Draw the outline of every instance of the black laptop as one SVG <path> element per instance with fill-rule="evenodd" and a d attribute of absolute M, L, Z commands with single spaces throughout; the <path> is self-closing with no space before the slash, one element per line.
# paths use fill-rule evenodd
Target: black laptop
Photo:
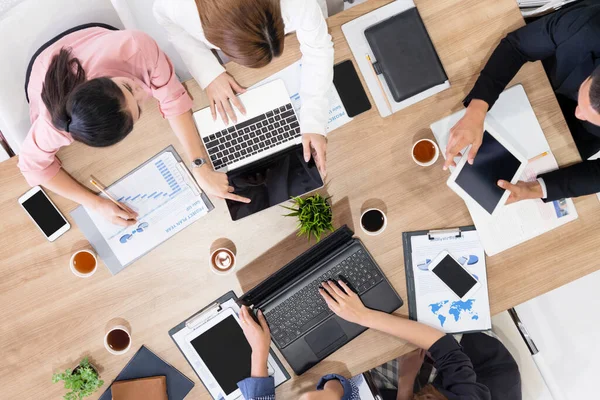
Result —
<path fill-rule="evenodd" d="M 296 374 L 301 374 L 366 330 L 366 328 L 343 320 L 331 312 L 318 292 L 319 284 L 329 279 L 342 280 L 358 293 L 364 304 L 369 308 L 391 313 L 403 305 L 403 301 L 394 290 L 374 260 L 359 239 L 353 238 L 353 232 L 347 226 L 343 226 L 242 296 L 238 301 L 242 304 L 262 310 L 269 324 L 273 340 Z"/>

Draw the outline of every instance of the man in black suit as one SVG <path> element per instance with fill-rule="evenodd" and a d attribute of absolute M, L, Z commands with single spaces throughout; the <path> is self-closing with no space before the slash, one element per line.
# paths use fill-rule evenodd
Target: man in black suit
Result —
<path fill-rule="evenodd" d="M 473 145 L 468 155 L 468 162 L 472 163 L 482 142 L 485 115 L 495 102 L 500 94 L 525 62 L 542 60 L 581 156 L 585 160 L 600 150 L 600 2 L 588 0 L 563 9 L 527 25 L 507 35 L 500 43 L 491 56 L 470 93 L 463 102 L 467 110 L 463 118 L 451 129 L 446 155 L 445 169 L 454 164 L 453 158 L 469 144 Z M 508 202 L 539 198 L 549 201 L 569 197 L 575 197 L 600 192 L 600 160 L 583 162 L 538 176 L 538 180 L 531 182 L 519 182 L 515 185 L 499 180 L 499 186 L 512 192 Z"/>

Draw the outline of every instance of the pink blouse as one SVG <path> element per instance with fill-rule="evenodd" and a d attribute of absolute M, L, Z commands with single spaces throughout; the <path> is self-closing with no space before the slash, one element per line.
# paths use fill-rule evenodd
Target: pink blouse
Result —
<path fill-rule="evenodd" d="M 32 125 L 21 149 L 18 166 L 30 185 L 41 185 L 52 179 L 60 170 L 60 161 L 55 157 L 59 149 L 72 143 L 73 139 L 69 133 L 58 130 L 52 126 L 50 116 L 41 98 L 41 94 L 44 78 L 53 56 L 63 47 L 71 48 L 73 56 L 79 59 L 89 79 L 100 77 L 126 77 L 134 80 L 144 88 L 147 93 L 159 101 L 162 115 L 167 118 L 181 115 L 192 108 L 192 100 L 176 76 L 172 64 L 153 39 L 144 33 L 135 31 L 112 31 L 101 28 L 90 28 L 69 34 L 50 46 L 39 55 L 33 65 L 28 91 L 30 102 L 30 117 Z"/>

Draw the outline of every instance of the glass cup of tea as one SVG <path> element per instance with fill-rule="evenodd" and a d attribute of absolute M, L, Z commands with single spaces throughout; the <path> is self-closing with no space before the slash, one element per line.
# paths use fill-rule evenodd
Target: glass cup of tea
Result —
<path fill-rule="evenodd" d="M 429 139 L 421 139 L 414 144 L 412 148 L 412 157 L 416 164 L 425 167 L 433 165 L 437 161 L 440 152 L 439 148 L 435 142 Z"/>
<path fill-rule="evenodd" d="M 218 248 L 212 252 L 210 259 L 211 270 L 215 273 L 219 275 L 226 275 L 234 271 L 236 262 L 236 258 L 234 252 L 227 248 Z"/>
<path fill-rule="evenodd" d="M 375 208 L 371 208 L 364 211 L 361 216 L 360 221 L 360 225 L 362 230 L 368 235 L 374 236 L 382 233 L 386 229 L 387 225 L 387 218 L 385 214 L 382 210 Z"/>
<path fill-rule="evenodd" d="M 131 335 L 129 330 L 126 326 L 122 325 L 115 325 L 109 329 L 105 335 L 104 340 L 104 345 L 107 351 L 114 355 L 121 355 L 126 353 L 130 349 L 131 345 Z"/>
<path fill-rule="evenodd" d="M 90 277 L 95 273 L 97 269 L 98 261 L 96 255 L 90 250 L 85 249 L 77 251 L 73 254 L 70 260 L 70 268 L 73 274 L 79 277 L 86 278 Z"/>

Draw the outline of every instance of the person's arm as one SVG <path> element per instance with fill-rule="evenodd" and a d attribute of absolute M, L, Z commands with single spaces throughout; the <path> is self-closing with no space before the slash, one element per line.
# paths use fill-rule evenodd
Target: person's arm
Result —
<path fill-rule="evenodd" d="M 192 117 L 191 110 L 179 115 L 168 119 L 171 127 L 177 137 L 182 144 L 187 155 L 190 161 L 198 158 L 202 158 L 208 161 L 208 156 L 204 148 Z M 233 187 L 229 186 L 227 175 L 214 171 L 209 163 L 208 163 L 199 168 L 193 168 L 192 171 L 200 186 L 206 190 L 208 194 L 223 198 L 246 203 L 250 203 L 250 199 L 242 197 L 233 193 Z"/>
<path fill-rule="evenodd" d="M 41 185 L 55 193 L 95 211 L 114 224 L 124 226 L 135 224 L 136 214 L 131 214 L 117 206 L 111 201 L 97 195 L 71 177 L 68 173 L 64 171 L 56 158 L 56 154 L 61 147 L 66 146 L 72 143 L 72 139 L 63 133 L 58 131 L 46 121 L 40 117 L 34 121 L 21 149 L 18 166 L 28 182 L 32 186 Z"/>
<path fill-rule="evenodd" d="M 178 52 L 193 77 L 207 94 L 213 118 L 216 119 L 217 111 L 226 125 L 230 117 L 236 123 L 237 119 L 233 106 L 245 115 L 245 107 L 235 95 L 246 91 L 226 71 L 215 56 L 210 48 L 203 42 L 191 36 L 186 29 L 178 21 L 182 19 L 188 23 L 190 15 L 198 15 L 198 11 L 193 1 L 175 2 L 171 0 L 157 0 L 153 7 L 155 18 L 166 29 L 169 40 Z M 200 24 L 199 15 L 197 24 Z"/>
<path fill-rule="evenodd" d="M 208 161 L 207 156 L 191 114 L 192 101 L 189 95 L 174 73 L 173 67 L 168 57 L 148 35 L 136 31 L 133 36 L 141 50 L 148 67 L 149 78 L 151 82 L 152 94 L 159 101 L 162 114 L 167 118 L 175 134 L 181 142 L 190 161 L 196 158 L 201 157 Z M 249 200 L 233 194 L 233 188 L 229 186 L 227 175 L 214 171 L 210 165 L 206 164 L 200 168 L 194 168 L 192 171 L 202 188 L 210 195 L 242 202 L 249 202 Z"/>
<path fill-rule="evenodd" d="M 438 340 L 445 335 L 443 332 L 418 322 L 409 320 L 401 317 L 366 308 L 363 304 L 359 296 L 354 292 L 342 281 L 338 281 L 339 287 L 334 282 L 322 282 L 322 288 L 319 288 L 319 292 L 325 300 L 332 311 L 345 320 L 384 332 L 397 337 L 423 349 L 427 350 Z"/>
<path fill-rule="evenodd" d="M 451 335 L 447 335 L 440 331 L 424 324 L 397 316 L 366 308 L 358 295 L 354 292 L 342 281 L 337 281 L 338 285 L 333 282 L 323 282 L 322 287 L 319 291 L 331 310 L 337 315 L 345 320 L 384 332 L 399 338 L 428 351 L 435 364 L 438 373 L 442 378 L 443 393 L 448 397 L 453 398 L 486 400 L 491 398 L 489 391 L 485 385 L 477 383 L 476 376 L 471 361 Z"/>
<path fill-rule="evenodd" d="M 239 315 L 242 329 L 252 349 L 251 362 L 251 376 L 239 382 L 238 386 L 243 396 L 247 400 L 259 399 L 262 400 L 270 400 L 275 399 L 275 391 L 274 378 L 268 376 L 268 364 L 267 366 L 271 340 L 269 327 L 261 310 L 257 313 L 258 324 L 252 317 L 249 310 L 246 306 L 242 306 Z"/>
<path fill-rule="evenodd" d="M 543 200 L 547 202 L 565 198 L 577 197 L 596 193 L 600 192 L 600 160 L 586 161 L 543 174 L 539 176 L 543 181 L 546 187 L 546 196 Z"/>
<path fill-rule="evenodd" d="M 554 54 L 558 45 L 577 32 L 572 26 L 573 15 L 561 10 L 540 19 L 510 33 L 501 41 L 492 54 L 482 71 L 473 88 L 463 101 L 467 109 L 464 117 L 451 129 L 446 152 L 446 158 L 444 169 L 456 165 L 454 159 L 464 147 L 472 144 L 467 160 L 472 163 L 482 142 L 483 132 L 483 125 L 486 113 L 494 104 L 502 92 L 526 62 L 546 59 Z"/>
<path fill-rule="evenodd" d="M 282 12 L 288 13 L 297 36 L 302 54 L 302 61 L 300 95 L 302 102 L 302 108 L 299 116 L 300 128 L 303 135 L 304 154 L 306 162 L 313 156 L 322 175 L 326 176 L 326 128 L 329 116 L 328 112 L 329 108 L 328 92 L 333 84 L 333 71 L 334 53 L 333 44 L 326 21 L 316 0 L 307 0 L 300 2 L 293 0 L 287 0 L 282 3 Z"/>
<path fill-rule="evenodd" d="M 153 13 L 158 23 L 166 30 L 168 38 L 180 55 L 189 71 L 203 90 L 216 78 L 220 75 L 225 72 L 225 68 L 221 65 L 207 45 L 191 36 L 181 24 L 177 22 L 179 20 L 178 15 L 187 15 L 189 20 L 194 20 L 188 15 L 199 15 L 194 1 L 156 0 L 153 6 Z"/>

